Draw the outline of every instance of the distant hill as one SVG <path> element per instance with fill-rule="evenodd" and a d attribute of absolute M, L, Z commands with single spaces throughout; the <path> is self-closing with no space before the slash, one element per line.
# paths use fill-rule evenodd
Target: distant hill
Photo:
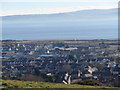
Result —
<path fill-rule="evenodd" d="M 2 84 L 3 88 L 85 88 L 83 89 L 88 88 L 93 88 L 108 89 L 108 90 L 112 87 L 108 87 L 100 86 L 102 87 L 98 86 L 90 86 L 82 85 L 72 84 L 68 85 L 55 83 L 41 82 L 36 82 L 26 81 L 22 81 L 8 80 L 3 80 Z"/>
<path fill-rule="evenodd" d="M 19 21 L 24 20 L 29 20 L 27 21 L 34 20 L 38 20 L 36 21 L 41 20 L 48 20 L 46 21 L 53 20 L 51 21 L 58 20 L 74 20 L 89 19 L 95 19 L 106 18 L 104 19 L 109 18 L 116 18 L 118 13 L 118 9 L 116 8 L 112 9 L 100 9 L 86 10 L 75 11 L 73 12 L 64 13 L 50 14 L 38 14 L 24 15 L 19 15 L 7 16 L 3 16 L 3 20 L 21 20 Z"/>

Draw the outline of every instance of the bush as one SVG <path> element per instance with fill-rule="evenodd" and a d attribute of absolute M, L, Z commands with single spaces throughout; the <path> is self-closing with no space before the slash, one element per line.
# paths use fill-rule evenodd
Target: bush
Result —
<path fill-rule="evenodd" d="M 97 86 L 101 86 L 101 85 L 98 81 L 92 80 L 83 80 L 85 81 L 80 81 L 76 84 L 85 85 Z"/>

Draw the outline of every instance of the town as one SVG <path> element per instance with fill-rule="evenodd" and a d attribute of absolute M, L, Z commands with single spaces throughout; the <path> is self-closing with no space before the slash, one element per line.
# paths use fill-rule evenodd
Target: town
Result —
<path fill-rule="evenodd" d="M 65 75 L 69 75 L 70 77 L 70 82 L 68 83 L 76 83 L 80 81 L 89 80 L 94 80 L 99 82 L 102 84 L 109 86 L 119 86 L 120 74 L 120 60 L 119 56 L 120 52 L 119 51 L 119 47 L 118 40 L 102 39 L 95 39 L 93 40 L 30 40 L 19 41 L 17 40 L 5 40 L 1 41 L 1 50 L 2 58 L 1 56 L 2 62 L 2 67 L 1 65 L 2 71 L 2 79 L 9 80 L 7 79 L 16 80 L 37 81 L 53 82 L 60 83 L 65 83 L 64 79 Z"/>

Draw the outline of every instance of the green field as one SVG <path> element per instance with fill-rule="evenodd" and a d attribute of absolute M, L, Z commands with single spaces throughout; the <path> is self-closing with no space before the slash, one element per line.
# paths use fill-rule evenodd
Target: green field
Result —
<path fill-rule="evenodd" d="M 105 89 L 109 89 L 107 90 L 111 89 L 111 87 L 99 86 L 90 86 L 82 85 L 72 84 L 68 85 L 55 83 L 41 82 L 37 82 L 27 81 L 23 81 L 9 80 L 3 80 L 2 83 L 2 88 L 85 88 L 83 89 L 88 88 L 92 88 L 90 89 L 94 88 Z M 117 89 L 116 87 L 115 90 Z"/>

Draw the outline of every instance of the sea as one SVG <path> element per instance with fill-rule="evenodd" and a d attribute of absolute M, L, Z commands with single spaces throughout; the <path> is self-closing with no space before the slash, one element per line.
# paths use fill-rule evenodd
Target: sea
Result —
<path fill-rule="evenodd" d="M 118 21 L 114 19 L 115 20 L 82 20 L 71 20 L 63 21 L 65 20 L 57 21 L 33 21 L 29 22 L 19 21 L 21 22 L 13 21 L 2 21 L 2 40 L 65 40 L 72 39 L 70 40 L 77 39 L 111 39 L 118 38 Z"/>

